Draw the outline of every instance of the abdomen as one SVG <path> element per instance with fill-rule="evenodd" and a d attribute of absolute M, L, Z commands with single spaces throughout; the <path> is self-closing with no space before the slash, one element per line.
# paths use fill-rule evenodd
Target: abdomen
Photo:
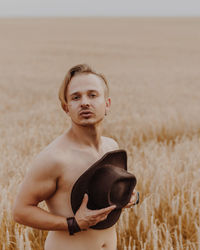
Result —
<path fill-rule="evenodd" d="M 60 231 L 50 231 L 48 235 L 45 243 L 44 250 L 90 250 L 88 249 L 97 250 L 116 250 L 117 243 L 117 239 L 116 235 L 115 226 L 112 227 L 104 230 L 95 230 L 91 229 L 77 233 L 71 236 L 70 236 L 68 232 Z"/>

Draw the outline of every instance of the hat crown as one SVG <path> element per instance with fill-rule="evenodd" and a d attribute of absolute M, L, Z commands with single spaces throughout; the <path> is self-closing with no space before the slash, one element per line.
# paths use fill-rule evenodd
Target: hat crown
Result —
<path fill-rule="evenodd" d="M 106 206 L 114 205 L 118 206 L 116 208 L 118 209 L 123 207 L 129 202 L 133 185 L 134 185 L 135 178 L 134 176 L 123 169 L 109 164 L 105 164 L 102 168 L 98 169 L 92 177 L 89 187 L 88 191 L 90 199 L 90 201 L 88 204 L 88 208 L 90 208 L 90 202 L 92 202 L 92 206 L 96 205 L 95 206 L 100 209 Z"/>

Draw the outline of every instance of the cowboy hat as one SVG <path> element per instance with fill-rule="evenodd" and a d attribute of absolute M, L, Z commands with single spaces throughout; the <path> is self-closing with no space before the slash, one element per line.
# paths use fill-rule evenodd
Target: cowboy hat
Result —
<path fill-rule="evenodd" d="M 89 197 L 87 207 L 93 210 L 104 208 L 112 205 L 116 205 L 116 208 L 110 212 L 105 220 L 99 222 L 95 225 L 91 226 L 91 228 L 96 229 L 103 229 L 108 228 L 115 224 L 119 218 L 123 207 L 130 201 L 131 195 L 136 184 L 136 180 L 135 176 L 127 171 L 127 155 L 125 150 L 114 150 L 107 153 L 86 170 L 78 179 L 75 183 L 72 189 L 71 196 L 71 204 L 74 215 L 80 206 L 85 193 L 87 193 Z"/>

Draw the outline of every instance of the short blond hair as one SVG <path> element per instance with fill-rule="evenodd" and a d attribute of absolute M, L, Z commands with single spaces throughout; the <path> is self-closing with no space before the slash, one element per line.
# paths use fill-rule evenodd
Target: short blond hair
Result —
<path fill-rule="evenodd" d="M 109 88 L 108 83 L 104 75 L 96 72 L 88 65 L 86 64 L 79 64 L 75 66 L 74 66 L 68 70 L 67 74 L 66 74 L 62 83 L 59 90 L 59 99 L 61 103 L 62 108 L 64 109 L 64 107 L 67 103 L 67 98 L 66 96 L 67 92 L 67 88 L 72 78 L 76 75 L 83 73 L 89 73 L 94 74 L 101 78 L 104 82 L 106 86 L 106 94 L 108 97 L 109 93 Z"/>

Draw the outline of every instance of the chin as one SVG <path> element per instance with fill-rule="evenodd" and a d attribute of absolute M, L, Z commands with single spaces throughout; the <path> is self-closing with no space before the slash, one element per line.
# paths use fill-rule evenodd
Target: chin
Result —
<path fill-rule="evenodd" d="M 85 119 L 81 121 L 76 121 L 75 123 L 80 126 L 84 126 L 84 127 L 97 125 L 99 123 L 104 119 L 102 118 L 100 119 L 96 120 L 98 119 Z"/>
<path fill-rule="evenodd" d="M 79 124 L 82 126 L 92 126 L 96 124 L 98 122 L 92 121 L 84 121 Z"/>

